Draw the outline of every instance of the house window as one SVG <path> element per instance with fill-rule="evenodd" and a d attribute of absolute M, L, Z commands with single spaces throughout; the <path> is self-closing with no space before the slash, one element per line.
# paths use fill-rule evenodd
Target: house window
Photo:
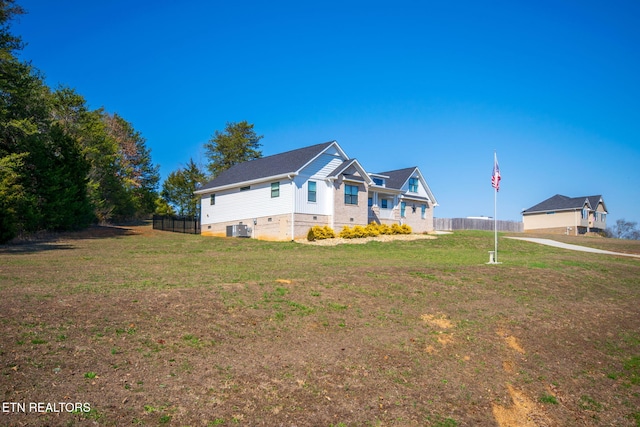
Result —
<path fill-rule="evenodd" d="M 246 187 L 241 187 L 240 190 L 241 192 L 245 191 L 249 191 L 250 190 L 250 186 L 244 186 Z"/>
<path fill-rule="evenodd" d="M 410 178 L 409 181 L 409 192 L 418 192 L 418 179 L 416 178 Z"/>
<path fill-rule="evenodd" d="M 280 193 L 279 181 L 274 183 L 271 183 L 271 198 L 275 198 L 279 197 Z"/>
<path fill-rule="evenodd" d="M 402 218 L 406 217 L 406 204 L 405 202 L 401 202 L 401 216 Z"/>
<path fill-rule="evenodd" d="M 386 199 L 381 199 L 381 208 L 383 209 L 387 209 L 388 207 L 388 200 Z"/>
<path fill-rule="evenodd" d="M 586 209 L 586 208 L 582 210 L 582 219 L 588 219 L 589 214 L 588 209 Z"/>
<path fill-rule="evenodd" d="M 422 204 L 421 207 L 421 218 L 424 219 L 426 218 L 426 210 L 427 206 L 426 204 Z"/>
<path fill-rule="evenodd" d="M 311 202 L 315 202 L 317 201 L 317 197 L 316 182 L 312 181 L 308 181 L 308 201 Z"/>
<path fill-rule="evenodd" d="M 215 194 L 211 194 L 210 199 L 210 205 L 215 205 Z"/>
<path fill-rule="evenodd" d="M 358 186 L 350 185 L 345 185 L 345 204 L 356 205 L 358 204 Z"/>
<path fill-rule="evenodd" d="M 373 199 L 374 198 L 370 197 L 368 199 L 368 207 L 372 207 L 373 205 Z"/>
<path fill-rule="evenodd" d="M 380 178 L 373 178 L 374 185 L 375 184 L 379 186 L 384 186 L 384 180 Z"/>
<path fill-rule="evenodd" d="M 555 211 L 550 211 L 546 213 L 548 215 L 555 214 Z"/>

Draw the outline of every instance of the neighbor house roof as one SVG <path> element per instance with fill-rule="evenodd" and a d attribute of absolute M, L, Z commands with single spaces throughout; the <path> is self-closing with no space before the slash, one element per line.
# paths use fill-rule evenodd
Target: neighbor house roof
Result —
<path fill-rule="evenodd" d="M 203 186 L 195 192 L 196 194 L 205 193 L 211 189 L 249 182 L 272 177 L 296 173 L 303 167 L 323 152 L 333 144 L 338 144 L 334 141 L 331 141 L 261 158 L 237 164 L 226 170 Z"/>
<path fill-rule="evenodd" d="M 557 194 L 540 203 L 522 211 L 523 214 L 535 213 L 552 211 L 573 210 L 579 210 L 583 208 L 586 203 L 590 208 L 595 210 L 600 202 L 604 204 L 601 195 L 577 197 L 569 197 Z"/>

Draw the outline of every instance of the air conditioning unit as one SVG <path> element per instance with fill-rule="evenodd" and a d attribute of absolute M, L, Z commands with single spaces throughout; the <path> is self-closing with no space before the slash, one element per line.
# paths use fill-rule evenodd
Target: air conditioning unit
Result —
<path fill-rule="evenodd" d="M 251 229 L 247 225 L 241 224 L 231 225 L 227 226 L 226 231 L 226 237 L 244 237 L 248 238 L 251 234 Z"/>

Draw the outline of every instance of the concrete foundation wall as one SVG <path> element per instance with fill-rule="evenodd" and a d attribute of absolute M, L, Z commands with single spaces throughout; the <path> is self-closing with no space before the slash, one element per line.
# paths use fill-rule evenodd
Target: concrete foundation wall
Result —
<path fill-rule="evenodd" d="M 525 229 L 524 232 L 527 233 L 536 233 L 549 234 L 576 235 L 576 231 L 574 227 L 571 227 L 571 231 L 567 232 L 567 227 L 551 227 L 547 228 Z"/>
<path fill-rule="evenodd" d="M 283 215 L 276 215 L 257 218 L 255 225 L 253 217 L 242 220 L 203 225 L 201 235 L 208 236 L 226 237 L 226 228 L 230 225 L 245 224 L 252 229 L 251 237 L 263 240 L 284 241 L 289 241 L 295 239 L 306 238 L 308 232 L 311 227 L 317 225 L 323 226 L 330 225 L 330 217 L 326 215 L 298 214 L 294 215 L 293 238 L 292 237 L 292 215 L 287 214 Z"/>

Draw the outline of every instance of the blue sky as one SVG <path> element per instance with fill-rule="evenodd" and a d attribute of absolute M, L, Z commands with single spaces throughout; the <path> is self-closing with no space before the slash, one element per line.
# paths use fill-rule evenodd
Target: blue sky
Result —
<path fill-rule="evenodd" d="M 335 139 L 371 173 L 418 165 L 440 204 L 434 212 L 437 217 L 493 216 L 494 200 L 490 179 L 495 149 L 503 177 L 498 198 L 498 219 L 521 220 L 520 211 L 558 193 L 573 197 L 602 194 L 609 211 L 608 225 L 621 218 L 640 222 L 640 9 L 640 2 L 634 1 L 363 1 L 155 1 L 17 0 L 28 11 L 11 28 L 29 44 L 20 55 L 44 73 L 48 86 L 71 86 L 86 98 L 91 108 L 103 107 L 124 117 L 146 138 L 154 163 L 160 165 L 162 178 L 189 161 L 205 162 L 202 145 L 228 122 L 249 121 L 262 138 L 264 156 Z"/>

